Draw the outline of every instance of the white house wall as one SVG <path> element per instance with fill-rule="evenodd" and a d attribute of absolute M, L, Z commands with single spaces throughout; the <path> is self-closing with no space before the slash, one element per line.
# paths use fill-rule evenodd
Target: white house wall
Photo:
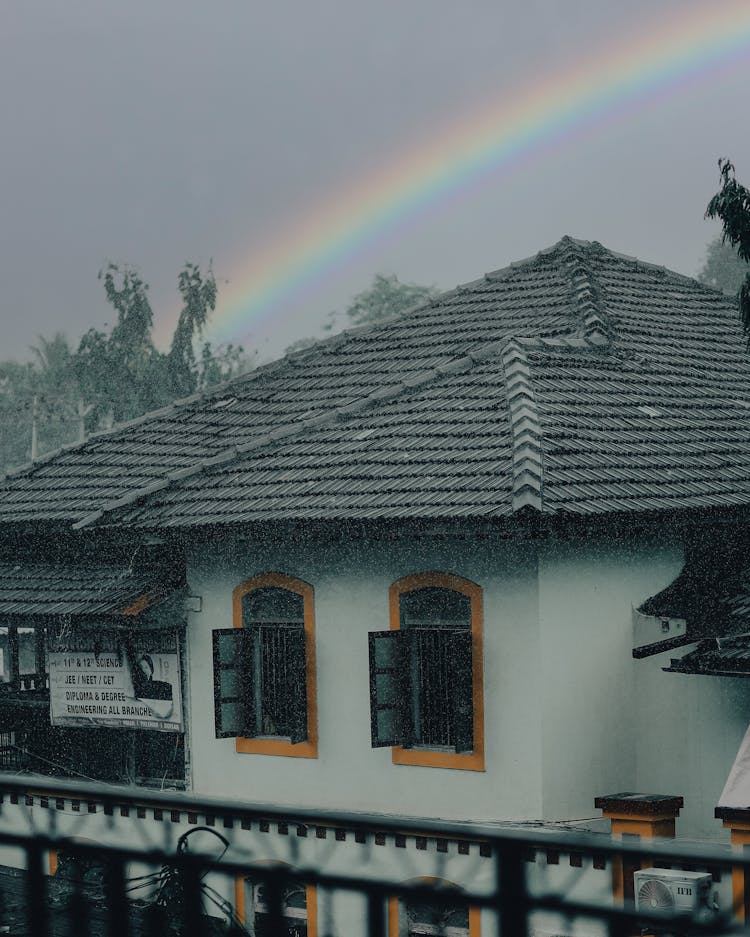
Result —
<path fill-rule="evenodd" d="M 676 826 L 680 835 L 713 839 L 725 835 L 713 812 L 750 718 L 750 683 L 744 679 L 663 673 L 671 658 L 688 652 L 688 647 L 640 660 L 633 660 L 631 609 L 669 584 L 683 567 L 682 534 L 666 531 L 650 533 L 646 531 L 549 540 L 539 547 L 539 596 L 543 740 L 544 816 L 547 820 L 591 817 L 594 795 L 629 791 L 682 795 L 686 802 Z"/>
<path fill-rule="evenodd" d="M 632 660 L 631 608 L 668 585 L 682 568 L 682 540 L 676 535 L 655 536 L 645 532 L 597 533 L 551 537 L 539 546 L 540 681 L 543 736 L 544 817 L 549 820 L 586 818 L 596 815 L 593 805 L 595 795 L 632 791 L 682 794 L 684 786 L 676 777 L 663 789 L 640 780 L 636 766 L 642 747 L 639 727 L 642 699 L 636 688 L 636 675 L 645 663 Z M 662 674 L 661 693 L 669 692 L 669 675 Z M 654 749 L 653 758 L 665 766 L 669 761 Z"/>
<path fill-rule="evenodd" d="M 720 821 L 714 818 L 714 811 L 750 719 L 750 681 L 743 678 L 665 673 L 661 668 L 669 665 L 671 658 L 685 654 L 692 646 L 636 662 L 636 691 L 638 699 L 638 788 L 683 795 L 686 802 L 677 825 L 680 833 L 701 838 L 728 837 Z"/>
<path fill-rule="evenodd" d="M 302 542 L 292 538 L 220 542 L 194 547 L 188 559 L 188 580 L 192 593 L 202 596 L 202 612 L 189 615 L 191 754 L 194 787 L 197 793 L 239 798 L 248 801 L 452 819 L 539 819 L 542 795 L 540 731 L 543 693 L 538 668 L 539 642 L 535 543 L 507 541 L 491 534 L 491 538 L 353 539 Z M 388 590 L 392 581 L 421 571 L 449 571 L 478 583 L 483 589 L 486 772 L 393 765 L 390 749 L 371 749 L 370 732 L 367 632 L 389 628 Z M 232 626 L 232 589 L 251 576 L 273 571 L 286 573 L 311 583 L 315 593 L 319 758 L 309 759 L 236 753 L 233 739 L 215 739 L 212 695 L 211 630 Z"/>

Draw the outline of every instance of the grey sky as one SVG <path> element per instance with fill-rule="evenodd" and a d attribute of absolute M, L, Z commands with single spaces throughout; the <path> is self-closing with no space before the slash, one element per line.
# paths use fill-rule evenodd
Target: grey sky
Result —
<path fill-rule="evenodd" d="M 256 2 L 252 0 L 129 0 L 128 4 L 89 0 L 5 0 L 0 33 L 0 171 L 2 322 L 0 357 L 23 356 L 37 335 L 64 329 L 75 342 L 89 325 L 101 326 L 110 317 L 96 273 L 106 259 L 135 264 L 149 283 L 157 320 L 176 314 L 176 274 L 185 260 L 213 260 L 219 281 L 241 277 L 241 257 L 318 201 L 373 171 L 479 102 L 521 90 L 543 70 L 561 69 L 615 38 L 645 30 L 657 14 L 696 6 L 687 0 L 551 0 L 451 2 L 447 0 L 333 0 Z M 355 259 L 279 310 L 254 338 L 237 333 L 249 348 L 256 340 L 265 358 L 298 337 L 317 333 L 329 309 L 339 309 L 379 271 L 447 288 L 535 252 L 568 232 L 688 273 L 696 273 L 715 227 L 702 219 L 705 203 L 718 186 L 717 157 L 731 155 L 743 180 L 750 185 L 750 125 L 746 119 L 750 63 L 684 83 L 677 92 L 595 125 L 570 141 L 544 148 L 521 168 L 456 196 L 366 248 Z"/>

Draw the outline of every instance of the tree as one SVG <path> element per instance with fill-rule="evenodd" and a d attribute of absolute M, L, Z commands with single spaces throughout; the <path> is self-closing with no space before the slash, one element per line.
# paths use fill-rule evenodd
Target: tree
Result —
<path fill-rule="evenodd" d="M 83 337 L 75 357 L 76 372 L 83 396 L 92 406 L 89 422 L 90 428 L 130 419 L 182 397 L 231 377 L 247 369 L 248 363 L 240 346 L 227 345 L 215 352 L 208 343 L 204 343 L 197 359 L 195 349 L 217 301 L 217 286 L 211 267 L 204 276 L 197 264 L 187 263 L 178 276 L 178 290 L 182 298 L 182 305 L 168 353 L 162 354 L 152 340 L 153 313 L 148 297 L 148 286 L 134 268 L 110 263 L 102 273 L 106 297 L 117 313 L 117 319 L 109 334 L 92 328 Z"/>
<path fill-rule="evenodd" d="M 0 469 L 26 462 L 39 454 L 81 437 L 83 432 L 109 427 L 113 423 L 137 417 L 174 399 L 224 381 L 249 369 L 250 363 L 241 346 L 224 345 L 215 350 L 205 341 L 197 352 L 197 344 L 216 304 L 217 286 L 210 267 L 204 276 L 196 264 L 187 263 L 177 278 L 183 304 L 167 354 L 158 351 L 152 337 L 154 317 L 148 296 L 148 286 L 134 267 L 110 263 L 98 274 L 103 283 L 106 298 L 116 313 L 116 320 L 109 331 L 92 328 L 84 334 L 75 353 L 71 349 L 65 336 L 60 332 L 48 339 L 40 336 L 32 350 L 33 360 L 23 365 L 12 361 L 0 362 Z"/>
<path fill-rule="evenodd" d="M 216 282 L 210 265 L 204 278 L 196 264 L 187 263 L 178 276 L 178 289 L 182 297 L 183 304 L 173 336 L 169 353 L 166 362 L 170 393 L 175 397 L 185 396 L 196 390 L 197 372 L 194 350 L 194 340 L 202 334 L 210 313 L 215 309 L 217 294 Z M 210 356 L 210 347 L 206 353 Z"/>
<path fill-rule="evenodd" d="M 97 329 L 90 329 L 82 338 L 73 360 L 83 398 L 92 404 L 90 423 L 94 427 L 130 419 L 161 404 L 163 397 L 160 355 L 152 341 L 153 313 L 148 297 L 148 286 L 133 267 L 109 263 L 99 276 L 103 281 L 106 298 L 118 315 L 109 334 Z"/>
<path fill-rule="evenodd" d="M 750 265 L 740 259 L 735 250 L 718 236 L 707 245 L 704 263 L 698 275 L 698 279 L 703 283 L 713 288 L 736 295 L 746 275 L 750 270 Z"/>
<path fill-rule="evenodd" d="M 727 159 L 719 159 L 721 187 L 708 203 L 705 216 L 709 218 L 718 218 L 723 225 L 722 242 L 735 248 L 738 259 L 746 264 L 750 263 L 750 191 L 737 181 L 733 164 Z M 750 272 L 746 272 L 739 287 L 739 297 L 740 315 L 745 333 L 750 339 Z"/>
<path fill-rule="evenodd" d="M 412 283 L 402 283 L 395 274 L 386 275 L 377 273 L 368 288 L 355 295 L 344 313 L 346 320 L 345 326 L 353 326 L 368 325 L 407 311 L 411 307 L 427 302 L 440 293 L 436 286 L 425 286 Z M 318 339 L 313 337 L 302 337 L 293 342 L 285 348 L 285 354 L 290 354 L 315 345 Z M 326 324 L 322 327 L 325 332 L 336 332 L 340 317 L 338 312 L 334 311 L 328 314 Z"/>
<path fill-rule="evenodd" d="M 424 286 L 412 283 L 402 283 L 395 274 L 387 275 L 378 273 L 374 276 L 372 285 L 355 296 L 345 313 L 351 325 L 355 326 L 369 324 L 403 312 L 412 307 L 428 301 L 438 294 L 438 289 L 434 286 Z"/>

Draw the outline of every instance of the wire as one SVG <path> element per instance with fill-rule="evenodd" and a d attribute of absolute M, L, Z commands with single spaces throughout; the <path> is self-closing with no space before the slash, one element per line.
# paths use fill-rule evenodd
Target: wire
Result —
<path fill-rule="evenodd" d="M 24 748 L 20 745 L 11 742 L 9 747 L 24 754 L 50 765 L 54 768 L 59 768 L 68 774 L 78 778 L 83 778 L 84 781 L 92 781 L 96 784 L 107 784 L 100 778 L 90 778 L 88 775 L 55 761 L 51 761 L 50 759 Z M 16 773 L 16 777 L 21 777 L 25 772 L 19 769 Z"/>

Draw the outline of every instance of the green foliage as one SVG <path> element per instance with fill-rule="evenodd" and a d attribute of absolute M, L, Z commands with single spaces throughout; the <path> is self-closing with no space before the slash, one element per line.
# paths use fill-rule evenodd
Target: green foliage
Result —
<path fill-rule="evenodd" d="M 317 343 L 318 339 L 311 337 L 304 337 L 296 340 L 286 347 L 284 353 L 286 355 L 311 347 Z"/>
<path fill-rule="evenodd" d="M 723 225 L 722 242 L 732 245 L 741 261 L 750 262 L 750 191 L 737 181 L 733 164 L 727 159 L 719 159 L 721 188 L 710 200 L 705 213 L 706 217 L 719 219 Z M 744 277 L 739 288 L 739 301 L 741 318 L 746 335 L 750 338 L 750 271 Z"/>
<path fill-rule="evenodd" d="M 24 463 L 31 458 L 31 416 L 35 416 L 39 439 L 45 449 L 56 448 L 76 437 L 78 422 L 78 399 L 72 352 L 64 335 L 57 332 L 51 339 L 39 338 L 38 344 L 32 347 L 33 361 L 23 364 L 12 361 L 0 362 L 0 424 L 3 430 L 0 436 L 0 468 Z"/>
<path fill-rule="evenodd" d="M 195 391 L 197 383 L 197 370 L 193 347 L 195 338 L 201 335 L 210 314 L 215 308 L 217 296 L 217 287 L 210 264 L 207 274 L 203 277 L 197 265 L 188 263 L 178 276 L 178 287 L 183 303 L 166 362 L 170 394 L 175 397 L 185 396 Z M 204 364 L 211 359 L 211 349 L 204 345 L 202 356 Z M 213 374 L 213 369 L 206 370 L 205 365 L 202 372 Z"/>
<path fill-rule="evenodd" d="M 736 295 L 745 277 L 750 270 L 748 263 L 740 259 L 735 250 L 718 236 L 707 245 L 704 263 L 698 275 L 698 279 L 703 283 L 715 289 Z"/>
<path fill-rule="evenodd" d="M 346 321 L 343 327 L 353 327 L 372 324 L 390 317 L 404 312 L 413 307 L 431 300 L 441 292 L 434 286 L 424 286 L 412 283 L 402 283 L 395 274 L 387 275 L 377 273 L 370 286 L 354 296 L 344 315 Z M 285 355 L 313 346 L 318 339 L 311 337 L 305 337 L 296 340 L 285 348 Z M 335 332 L 339 324 L 340 314 L 331 311 L 323 328 L 325 332 Z"/>
<path fill-rule="evenodd" d="M 424 286 L 411 283 L 402 283 L 395 274 L 387 275 L 378 273 L 374 277 L 372 284 L 354 297 L 345 314 L 350 324 L 354 326 L 370 324 L 403 312 L 412 307 L 430 300 L 439 292 L 435 286 Z"/>
<path fill-rule="evenodd" d="M 195 349 L 217 300 L 217 286 L 210 267 L 204 277 L 197 264 L 186 264 L 178 277 L 178 289 L 182 298 L 182 307 L 168 353 L 159 352 L 152 339 L 154 315 L 148 297 L 148 286 L 134 268 L 109 263 L 99 276 L 103 282 L 105 296 L 117 315 L 110 332 L 92 328 L 84 334 L 76 351 L 72 351 L 65 336 L 58 332 L 50 340 L 42 337 L 32 349 L 34 359 L 27 364 L 0 361 L 0 420 L 4 430 L 0 437 L 0 469 L 31 460 L 32 421 L 36 426 L 40 454 L 80 437 L 84 419 L 86 432 L 109 427 L 115 422 L 131 419 L 180 397 L 211 386 L 249 369 L 249 362 L 240 346 L 229 345 L 216 350 L 204 341 L 197 357 Z"/>
<path fill-rule="evenodd" d="M 83 336 L 74 360 L 82 396 L 93 405 L 89 423 L 92 428 L 111 422 L 128 420 L 159 405 L 162 400 L 161 356 L 152 341 L 153 313 L 148 297 L 148 286 L 133 268 L 109 263 L 99 276 L 104 282 L 105 296 L 118 315 L 109 335 L 93 328 Z"/>

